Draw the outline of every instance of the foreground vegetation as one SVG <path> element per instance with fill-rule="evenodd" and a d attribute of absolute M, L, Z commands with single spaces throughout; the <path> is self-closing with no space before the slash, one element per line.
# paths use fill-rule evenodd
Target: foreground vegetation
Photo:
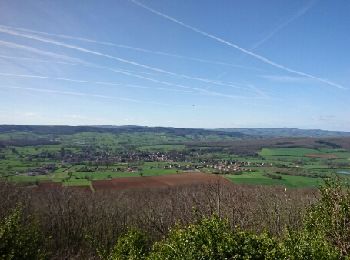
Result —
<path fill-rule="evenodd" d="M 254 137 L 239 133 L 196 129 L 130 128 L 58 127 L 0 126 L 0 250 L 0 259 L 345 259 L 350 253 L 350 191 L 347 185 L 350 168 L 350 137 L 302 137 L 298 138 L 282 137 Z M 195 181 L 188 183 L 183 180 L 182 172 L 189 172 L 186 176 Z M 140 184 L 134 189 L 127 189 L 135 179 Z M 200 175 L 208 177 L 206 182 L 199 182 Z M 334 176 L 344 176 L 342 182 Z M 146 177 L 173 174 L 165 177 Z"/>
<path fill-rule="evenodd" d="M 0 190 L 4 202 L 1 206 L 0 243 L 0 255 L 2 259 L 60 259 L 64 258 L 93 259 L 345 259 L 350 250 L 350 189 L 341 180 L 328 180 L 319 190 L 286 190 L 277 188 L 215 184 L 163 190 L 144 190 L 137 192 L 114 192 L 89 193 L 66 189 L 42 193 L 3 183 Z"/>

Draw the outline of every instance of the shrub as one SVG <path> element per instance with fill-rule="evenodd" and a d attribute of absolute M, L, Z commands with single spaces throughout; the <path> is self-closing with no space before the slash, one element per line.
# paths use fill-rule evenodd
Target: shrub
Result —
<path fill-rule="evenodd" d="M 333 178 L 325 181 L 325 185 L 320 188 L 321 198 L 316 204 L 312 206 L 307 215 L 305 221 L 305 230 L 309 233 L 313 234 L 316 233 L 315 235 L 321 237 L 337 248 L 338 248 L 342 255 L 345 256 L 350 254 L 350 190 L 347 183 L 338 178 Z"/>
<path fill-rule="evenodd" d="M 283 244 L 286 256 L 289 256 L 288 259 L 293 260 L 313 259 L 324 260 L 335 260 L 342 259 L 339 250 L 326 241 L 323 236 L 318 233 L 314 232 L 304 231 L 298 232 L 288 231 L 284 239 Z"/>
<path fill-rule="evenodd" d="M 146 235 L 140 231 L 134 229 L 130 229 L 127 233 L 119 238 L 117 242 L 110 255 L 107 256 L 107 259 L 112 260 L 134 260 L 145 259 L 146 256 L 149 250 L 149 242 Z"/>
<path fill-rule="evenodd" d="M 149 259 L 189 259 L 206 259 L 210 260 L 223 259 L 282 259 L 284 255 L 283 251 L 276 241 L 266 234 L 260 235 L 255 235 L 245 232 L 232 232 L 226 221 L 214 216 L 214 217 L 202 219 L 199 223 L 190 225 L 186 228 L 176 228 L 170 231 L 169 236 L 165 239 L 155 244 Z"/>
<path fill-rule="evenodd" d="M 0 259 L 45 259 L 42 234 L 40 233 L 39 228 L 36 222 L 32 219 L 28 219 L 24 222 L 22 211 L 20 207 L 17 208 L 0 222 Z"/>

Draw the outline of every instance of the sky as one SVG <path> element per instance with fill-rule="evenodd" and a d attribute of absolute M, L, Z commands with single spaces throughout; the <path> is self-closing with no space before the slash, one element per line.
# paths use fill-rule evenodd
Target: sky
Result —
<path fill-rule="evenodd" d="M 91 125 L 133 125 L 210 128 L 263 127 L 296 127 L 300 128 L 350 131 L 350 0 L 271 0 L 267 1 L 253 0 L 94 0 L 75 1 L 67 0 L 0 0 L 0 124 Z"/>

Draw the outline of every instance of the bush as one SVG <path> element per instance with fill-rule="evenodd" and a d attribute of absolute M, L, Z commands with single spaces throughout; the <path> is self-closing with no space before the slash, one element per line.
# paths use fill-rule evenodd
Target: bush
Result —
<path fill-rule="evenodd" d="M 285 254 L 290 257 L 287 259 L 294 260 L 312 259 L 323 260 L 335 260 L 342 259 L 339 250 L 326 241 L 323 236 L 315 232 L 304 231 L 298 232 L 288 231 L 285 237 L 283 242 Z"/>
<path fill-rule="evenodd" d="M 43 237 L 39 230 L 37 223 L 32 219 L 28 219 L 24 222 L 22 211 L 20 207 L 17 207 L 14 211 L 2 220 L 0 224 L 0 259 L 45 259 L 44 249 L 43 244 Z"/>
<path fill-rule="evenodd" d="M 199 223 L 191 225 L 184 229 L 178 228 L 171 230 L 169 236 L 165 239 L 155 244 L 149 259 L 157 259 L 161 260 L 166 259 L 206 259 L 210 260 L 223 259 L 281 259 L 284 255 L 282 248 L 280 248 L 277 242 L 266 234 L 260 235 L 255 235 L 245 232 L 232 232 L 227 222 L 215 216 L 214 217 L 202 219 Z"/>
<path fill-rule="evenodd" d="M 119 238 L 116 244 L 111 253 L 106 259 L 113 260 L 135 260 L 144 259 L 148 253 L 149 249 L 149 242 L 145 234 L 135 229 L 130 229 L 127 233 Z"/>
<path fill-rule="evenodd" d="M 350 255 L 350 190 L 347 183 L 338 178 L 333 178 L 325 181 L 325 185 L 320 188 L 321 198 L 316 204 L 312 206 L 307 215 L 305 221 L 305 230 L 310 234 L 314 234 L 319 237 L 322 237 L 332 245 L 336 247 L 343 256 Z"/>
<path fill-rule="evenodd" d="M 320 200 L 310 208 L 305 216 L 303 228 L 300 232 L 292 231 L 288 231 L 284 240 L 284 244 L 286 252 L 292 259 L 346 259 L 350 252 L 350 190 L 347 183 L 336 177 L 334 178 L 325 180 L 325 184 L 320 189 Z"/>

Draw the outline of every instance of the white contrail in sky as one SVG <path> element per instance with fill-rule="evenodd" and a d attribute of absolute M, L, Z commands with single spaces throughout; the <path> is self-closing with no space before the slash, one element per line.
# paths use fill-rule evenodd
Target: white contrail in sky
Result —
<path fill-rule="evenodd" d="M 137 47 L 120 44 L 110 43 L 112 42 L 101 41 L 85 38 L 66 35 L 49 33 L 41 31 L 32 30 L 25 28 L 8 26 L 0 25 L 0 27 L 4 28 L 17 30 L 27 32 L 44 35 L 57 37 L 66 39 L 75 40 L 109 46 L 120 48 L 128 49 L 140 52 L 148 53 L 153 54 L 165 56 L 181 59 L 211 64 L 215 65 L 219 65 L 232 67 L 252 70 L 259 71 L 263 70 L 258 68 L 253 67 L 234 64 L 220 61 L 204 59 L 200 58 L 192 57 L 164 52 L 151 50 Z"/>
<path fill-rule="evenodd" d="M 138 85 L 132 84 L 117 83 L 113 82 L 95 81 L 78 80 L 76 79 L 57 77 L 51 77 L 38 75 L 20 74 L 6 73 L 0 72 L 0 76 L 13 77 L 26 78 L 45 79 L 63 81 L 88 84 L 93 84 L 109 86 L 115 86 L 131 88 L 148 89 L 155 89 L 173 92 L 180 92 L 191 93 L 190 91 L 186 91 L 173 89 L 165 88 L 161 88 L 155 87 L 157 88 L 152 88 L 145 86 Z"/>
<path fill-rule="evenodd" d="M 231 47 L 244 53 L 254 58 L 272 66 L 278 68 L 287 72 L 313 79 L 331 86 L 341 89 L 348 89 L 341 85 L 328 80 L 300 71 L 292 69 L 286 66 L 273 61 L 265 57 L 248 50 L 228 41 L 209 33 L 187 24 L 181 21 L 147 6 L 135 0 L 129 0 L 133 3 L 157 15 L 184 27 L 190 30 L 221 43 Z"/>
<path fill-rule="evenodd" d="M 79 59 L 74 59 L 77 61 L 83 66 L 104 69 L 117 73 L 123 74 L 128 76 L 135 77 L 140 79 L 147 80 L 152 82 L 169 86 L 174 87 L 191 90 L 195 90 L 196 92 L 203 93 L 203 89 L 196 87 L 191 87 L 179 84 L 172 83 L 144 76 L 138 75 L 134 73 L 127 70 L 119 69 L 115 69 L 103 66 L 97 65 L 92 64 Z M 250 87 L 248 88 L 240 87 L 233 84 L 232 83 L 228 84 L 218 81 L 206 80 L 205 82 L 218 85 L 228 86 L 233 88 L 247 90 L 251 89 Z M 78 49 L 78 50 L 82 49 L 86 52 L 90 53 L 104 56 L 106 55 L 113 58 L 115 57 L 105 54 L 101 54 L 97 52 L 86 50 L 77 46 L 73 46 L 65 44 L 66 43 L 57 42 L 58 45 L 61 45 L 68 48 Z M 11 47 L 16 47 L 22 49 L 27 49 L 37 53 L 41 53 L 42 51 L 34 48 L 16 44 L 9 43 L 13 46 Z M 49 39 L 43 39 L 40 37 L 33 36 L 36 41 L 38 37 L 40 42 L 41 40 L 49 43 L 54 42 Z M 31 35 L 27 36 L 28 35 L 24 36 L 20 33 L 15 32 L 11 33 L 12 34 L 29 38 L 33 38 Z M 183 91 L 171 89 L 168 91 L 174 91 L 190 93 L 192 91 L 187 91 L 183 90 Z M 220 95 L 228 97 L 233 97 L 232 95 L 220 94 Z M 165 88 L 157 88 L 160 90 L 165 90 Z M 261 96 L 260 92 L 254 91 L 257 93 Z M 254 97 L 243 97 L 246 98 L 256 98 Z M 235 96 L 236 99 L 241 96 Z M 63 56 L 68 58 L 71 56 Z M 208 91 L 204 94 L 208 95 Z M 53 54 L 50 51 L 49 54 Z M 0 26 L 0 31 L 2 31 L 1 28 Z M 215 94 L 214 96 L 219 96 Z"/>
<path fill-rule="evenodd" d="M 41 50 L 27 46 L 6 41 L 0 40 L 0 45 L 3 46 L 11 48 L 21 49 L 27 51 L 52 58 L 65 60 L 71 62 L 80 62 L 82 61 L 77 58 L 73 58 L 68 56 Z"/>
<path fill-rule="evenodd" d="M 113 99 L 130 102 L 141 103 L 141 101 L 134 99 L 127 98 L 115 97 L 104 95 L 95 94 L 91 94 L 80 92 L 64 91 L 48 89 L 36 88 L 27 87 L 9 86 L 0 86 L 0 88 L 15 89 L 26 90 L 40 92 L 56 94 L 70 95 L 73 96 L 80 96 L 95 97 L 107 99 Z"/>
<path fill-rule="evenodd" d="M 179 84 L 171 83 L 172 82 L 163 81 L 152 78 L 146 77 L 125 71 L 123 71 L 111 68 L 95 65 L 93 65 L 93 67 L 110 70 L 110 71 L 138 78 L 148 80 L 152 82 L 169 86 L 177 87 L 190 90 L 193 90 L 200 93 L 205 93 L 202 91 L 206 89 L 195 87 L 191 87 Z M 187 93 L 191 93 L 191 91 L 188 91 L 182 90 L 180 91 L 182 92 Z M 239 88 L 245 90 L 250 90 L 242 87 L 236 87 L 235 85 L 235 88 Z M 256 89 L 253 89 L 253 90 L 261 96 L 261 92 L 256 91 Z M 169 89 L 169 90 L 174 91 L 179 91 L 181 90 L 177 90 L 173 89 Z M 256 98 L 254 97 L 248 96 L 250 97 L 242 97 L 245 98 Z M 206 95 L 210 92 L 206 91 Z M 165 89 L 163 88 L 157 88 L 160 89 Z M 267 97 L 266 93 L 264 96 Z M 240 96 L 235 96 L 236 98 Z M 251 87 L 248 88 L 252 89 Z M 217 96 L 219 95 L 214 95 Z M 227 97 L 229 96 L 228 94 Z"/>
<path fill-rule="evenodd" d="M 14 57 L 12 56 L 0 55 L 0 58 L 9 59 L 15 59 L 28 60 L 36 62 L 44 62 L 51 63 L 49 62 L 71 65 L 88 65 L 89 63 L 77 58 L 73 58 L 73 57 L 46 51 L 42 51 L 42 50 L 27 46 L 10 42 L 0 40 L 0 45 L 7 47 L 12 48 L 20 49 L 32 52 L 37 54 L 46 56 L 57 59 L 57 58 L 70 61 L 71 62 L 66 62 L 54 60 L 53 61 L 47 60 L 43 60 L 31 58 L 23 57 Z M 138 72 L 128 70 L 128 72 L 135 73 L 139 73 L 147 75 L 155 75 L 154 73 L 138 71 Z"/>
<path fill-rule="evenodd" d="M 60 77 L 52 77 L 36 75 L 22 74 L 18 74 L 6 73 L 0 72 L 0 76 L 14 77 L 27 78 L 44 79 L 55 80 L 71 82 L 79 83 L 94 84 L 103 85 L 120 86 L 124 86 L 128 87 L 135 88 L 149 89 L 149 87 L 142 86 L 136 85 L 132 85 L 119 83 L 109 82 L 97 82 L 82 80 L 73 79 Z"/>
<path fill-rule="evenodd" d="M 132 77 L 149 81 L 159 84 L 160 84 L 172 87 L 177 87 L 183 89 L 193 90 L 197 90 L 201 88 L 195 87 L 193 87 L 181 84 L 172 83 L 167 81 L 161 80 L 156 79 L 136 74 L 130 71 L 122 69 L 116 69 L 108 67 L 92 64 L 81 64 L 84 66 L 90 67 L 107 70 L 111 71 L 115 73 L 126 75 Z M 230 83 L 230 86 L 232 86 L 232 88 L 245 90 L 249 90 L 249 88 L 237 86 L 236 87 L 235 83 Z M 179 91 L 181 90 L 170 89 L 168 90 L 175 91 Z M 189 93 L 192 91 L 187 91 L 183 90 L 182 92 L 186 92 Z"/>
<path fill-rule="evenodd" d="M 170 89 L 168 88 L 169 91 L 175 91 L 187 93 L 191 93 L 190 89 L 195 90 L 191 87 L 160 80 L 136 74 L 135 73 L 135 72 L 123 69 L 116 69 L 108 67 L 97 65 L 80 60 L 79 59 L 79 63 L 76 64 L 78 65 L 93 68 L 101 69 L 110 71 L 114 73 L 122 74 L 127 76 L 136 78 L 153 82 L 158 84 L 185 89 L 189 89 L 187 90 L 182 90 Z M 11 45 L 12 48 L 16 48 L 23 49 L 31 51 L 35 53 L 45 54 L 48 53 L 35 48 L 29 47 L 23 45 L 15 44 L 10 42 L 6 42 L 6 46 Z M 165 88 L 160 88 L 160 87 L 157 89 L 165 90 Z M 56 55 L 56 54 L 49 52 L 50 56 L 51 54 Z M 1 40 L 0 43 L 1 45 Z"/>
<path fill-rule="evenodd" d="M 24 57 L 12 56 L 4 55 L 0 55 L 0 58 L 5 59 L 11 59 L 27 61 L 35 62 L 46 63 L 53 63 L 69 65 L 75 66 L 73 65 L 78 65 L 77 63 L 73 63 L 61 61 L 53 60 L 45 60 L 34 58 Z"/>
<path fill-rule="evenodd" d="M 232 94 L 221 93 L 216 91 L 212 91 L 205 89 L 198 89 L 200 88 L 196 89 L 202 94 L 204 95 L 211 96 L 221 97 L 233 99 L 265 99 L 268 97 L 258 96 L 253 96 L 255 97 L 249 96 L 231 95 Z"/>
<path fill-rule="evenodd" d="M 44 79 L 55 80 L 72 82 L 89 84 L 108 85 L 135 88 L 150 89 L 150 87 L 135 85 L 126 84 L 110 82 L 101 82 L 91 81 L 72 79 L 68 78 L 54 77 L 43 76 L 39 75 L 19 74 L 6 73 L 0 72 L 0 76 L 13 77 L 25 78 Z M 228 94 L 211 91 L 204 90 L 199 88 L 194 88 L 192 89 L 196 90 L 203 95 L 218 96 L 229 98 L 234 98 L 245 99 L 256 98 L 258 97 L 242 96 L 232 95 Z M 153 88 L 158 90 L 173 91 L 179 91 L 181 90 L 177 90 L 165 88 Z M 97 95 L 92 95 L 95 96 Z"/>
<path fill-rule="evenodd" d="M 76 65 L 84 66 L 87 67 L 100 69 L 107 70 L 112 71 L 110 72 L 126 75 L 131 77 L 135 77 L 139 79 L 146 80 L 156 83 L 168 86 L 181 88 L 186 89 L 192 89 L 192 87 L 186 86 L 179 84 L 172 83 L 165 81 L 163 81 L 148 77 L 136 74 L 132 71 L 123 69 L 116 69 L 108 67 L 97 65 L 78 59 L 72 58 L 69 56 L 63 56 L 76 60 L 74 61 L 78 61 Z M 60 55 L 54 53 L 42 51 L 38 49 L 17 44 L 9 42 L 5 42 L 6 47 L 7 46 L 11 46 L 13 48 L 17 48 L 27 50 L 35 53 L 42 54 L 51 54 L 48 56 L 56 57 L 57 55 L 61 57 Z M 169 89 L 169 91 L 179 91 L 181 90 Z M 185 91 L 185 90 L 181 92 L 185 92 L 188 93 L 191 91 Z M 146 72 L 141 72 L 139 73 L 143 73 L 150 74 Z M 0 46 L 2 43 L 2 41 L 0 41 Z M 163 88 L 158 88 L 161 89 L 165 89 Z M 5 56 L 8 57 L 10 56 Z"/>
<path fill-rule="evenodd" d="M 269 96 L 264 92 L 260 89 L 259 89 L 255 86 L 252 84 L 247 84 L 248 88 L 249 87 L 259 94 L 260 94 L 260 96 L 265 98 L 269 98 Z"/>
<path fill-rule="evenodd" d="M 83 93 L 85 92 L 65 91 L 48 89 L 38 88 L 27 87 L 11 86 L 0 86 L 0 88 L 7 89 L 15 89 L 28 91 L 35 92 L 47 93 L 63 95 L 75 96 L 86 97 L 102 98 L 103 99 L 116 100 L 128 102 L 139 103 L 155 105 L 168 106 L 175 106 L 169 104 L 157 102 L 149 101 L 143 101 L 135 99 L 121 97 L 117 97 L 108 95 L 93 94 Z"/>
<path fill-rule="evenodd" d="M 5 28 L 0 26 L 0 32 L 22 37 L 39 41 L 67 48 L 76 50 L 81 52 L 90 54 L 115 60 L 124 63 L 150 70 L 161 73 L 169 75 L 183 78 L 193 80 L 195 80 L 207 83 L 212 84 L 231 87 L 237 87 L 237 86 L 209 79 L 197 77 L 187 76 L 189 75 L 180 74 L 169 71 L 154 67 L 146 65 L 130 60 L 125 59 L 107 54 L 91 50 L 81 47 L 61 42 L 50 39 L 44 38 L 34 35 L 22 33 L 17 31 Z"/>
<path fill-rule="evenodd" d="M 251 49 L 252 50 L 254 50 L 260 46 L 271 38 L 280 31 L 291 23 L 304 15 L 309 10 L 313 7 L 316 1 L 314 0 L 308 3 L 300 9 L 291 17 L 282 23 L 280 24 L 269 33 L 266 36 L 256 43 L 255 43 Z"/>

